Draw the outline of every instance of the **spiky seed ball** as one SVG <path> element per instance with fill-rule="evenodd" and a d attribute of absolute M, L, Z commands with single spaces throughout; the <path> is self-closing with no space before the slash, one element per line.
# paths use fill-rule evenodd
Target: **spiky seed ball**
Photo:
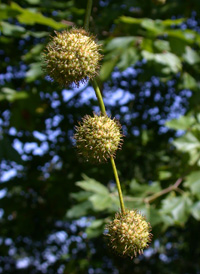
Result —
<path fill-rule="evenodd" d="M 112 119 L 105 115 L 101 116 L 94 114 L 94 117 L 86 115 L 75 129 L 76 131 L 74 137 L 76 141 L 76 145 L 79 153 L 86 161 L 99 162 L 105 161 L 112 156 L 115 156 L 115 152 L 121 145 L 123 136 L 121 132 L 121 125 L 114 119 Z"/>
<path fill-rule="evenodd" d="M 140 214 L 136 209 L 131 211 L 127 209 L 124 213 L 120 212 L 116 213 L 114 220 L 107 225 L 105 229 L 108 229 L 108 234 L 105 235 L 109 240 L 109 246 L 119 255 L 124 256 L 128 256 L 132 258 L 138 254 L 142 254 L 144 248 L 148 247 L 148 244 L 151 240 L 152 234 L 150 233 L 151 229 L 150 224 L 146 220 L 144 216 Z"/>
<path fill-rule="evenodd" d="M 66 86 L 74 84 L 78 86 L 80 82 L 85 82 L 88 78 L 92 79 L 97 75 L 99 68 L 99 62 L 101 58 L 101 54 L 99 52 L 100 46 L 95 42 L 94 37 L 88 34 L 85 30 L 81 29 L 71 29 L 70 31 L 56 32 L 54 33 L 56 34 L 49 43 L 46 48 L 43 54 L 44 64 L 45 62 L 44 68 L 51 78 L 52 78 L 62 86 Z"/>

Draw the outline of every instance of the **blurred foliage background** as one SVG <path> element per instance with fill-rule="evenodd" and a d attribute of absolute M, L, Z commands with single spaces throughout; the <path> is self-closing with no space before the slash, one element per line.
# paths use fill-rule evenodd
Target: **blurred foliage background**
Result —
<path fill-rule="evenodd" d="M 0 12 L 0 149 L 0 273 L 87 273 L 91 274 L 96 273 L 165 273 L 200 273 L 200 238 L 199 234 L 200 220 L 200 83 L 200 2 L 196 0 L 167 0 L 166 5 L 157 5 L 150 1 L 142 0 L 94 0 L 90 26 L 91 32 L 95 34 L 102 45 L 104 57 L 98 79 L 105 101 L 108 114 L 120 119 L 125 137 L 123 149 L 117 153 L 116 161 L 120 176 L 126 206 L 131 209 L 136 208 L 146 215 L 152 226 L 153 241 L 144 254 L 132 260 L 120 258 L 111 253 L 103 239 L 104 224 L 113 218 L 114 214 L 119 208 L 116 188 L 110 163 L 96 166 L 79 161 L 72 138 L 75 124 L 83 116 L 99 110 L 94 94 L 90 84 L 72 89 L 62 89 L 45 76 L 41 68 L 41 53 L 52 34 L 57 31 L 83 25 L 86 1 L 78 0 L 42 0 L 20 0 L 16 1 L 1 1 Z"/>

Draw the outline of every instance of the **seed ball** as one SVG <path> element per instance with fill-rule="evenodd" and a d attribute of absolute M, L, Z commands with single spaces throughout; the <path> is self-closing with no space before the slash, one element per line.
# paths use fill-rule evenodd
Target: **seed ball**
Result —
<path fill-rule="evenodd" d="M 132 258 L 137 255 L 143 253 L 143 249 L 148 247 L 148 243 L 151 241 L 152 235 L 150 232 L 151 228 L 150 224 L 146 221 L 145 217 L 136 210 L 131 210 L 126 209 L 124 213 L 120 212 L 116 213 L 114 220 L 109 223 L 106 228 L 109 232 L 105 235 L 109 241 L 109 245 L 118 255 L 123 256 L 128 256 Z"/>
<path fill-rule="evenodd" d="M 122 139 L 123 136 L 121 132 L 121 125 L 114 119 L 112 119 L 105 115 L 99 116 L 94 113 L 94 117 L 86 115 L 75 129 L 76 131 L 74 138 L 76 141 L 76 146 L 81 157 L 87 161 L 96 162 L 104 162 L 112 156 L 115 156 L 116 150 L 121 147 Z"/>
<path fill-rule="evenodd" d="M 82 29 L 71 29 L 70 31 L 56 32 L 54 37 L 52 39 L 48 44 L 42 56 L 44 63 L 43 67 L 48 75 L 62 86 L 66 86 L 73 85 L 79 86 L 80 83 L 85 83 L 88 79 L 92 79 L 98 74 L 99 68 L 99 62 L 102 57 L 99 52 L 100 46 L 95 42 L 94 37 Z"/>

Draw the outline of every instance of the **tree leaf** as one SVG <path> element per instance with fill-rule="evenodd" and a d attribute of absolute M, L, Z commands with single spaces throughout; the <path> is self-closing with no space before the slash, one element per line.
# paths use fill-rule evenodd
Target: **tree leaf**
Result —
<path fill-rule="evenodd" d="M 200 143 L 198 139 L 190 132 L 187 132 L 185 135 L 177 139 L 173 142 L 176 147 L 180 150 L 186 152 L 192 152 L 190 151 L 196 149 L 200 148 Z"/>
<path fill-rule="evenodd" d="M 82 191 L 75 193 L 71 193 L 71 197 L 77 201 L 80 202 L 87 200 L 91 195 L 91 192 Z"/>
<path fill-rule="evenodd" d="M 172 129 L 179 130 L 186 130 L 192 126 L 195 122 L 195 118 L 192 116 L 179 116 L 181 117 L 177 119 L 173 119 L 171 120 L 166 122 L 165 125 L 170 128 Z"/>
<path fill-rule="evenodd" d="M 89 202 L 90 200 L 95 211 L 101 211 L 107 209 L 111 206 L 112 200 L 110 196 L 108 195 L 99 194 L 95 194 L 93 195 L 89 198 Z"/>
<path fill-rule="evenodd" d="M 110 76 L 114 69 L 116 65 L 118 60 L 118 56 L 117 56 L 112 59 L 103 63 L 103 66 L 102 64 L 99 76 L 102 81 L 106 81 Z"/>
<path fill-rule="evenodd" d="M 191 208 L 191 213 L 194 218 L 199 221 L 200 221 L 200 201 L 196 202 Z"/>
<path fill-rule="evenodd" d="M 87 215 L 89 210 L 91 210 L 92 205 L 90 201 L 86 201 L 84 202 L 83 202 L 74 206 L 70 209 L 67 211 L 66 216 L 67 218 L 71 218 L 73 219 L 78 218 L 84 216 L 86 216 Z"/>
<path fill-rule="evenodd" d="M 29 97 L 28 93 L 24 91 L 18 91 L 11 89 L 7 87 L 5 87 L 1 89 L 0 96 L 0 101 L 5 100 L 9 100 L 7 101 L 14 102 L 16 100 L 18 100 L 25 99 Z"/>
<path fill-rule="evenodd" d="M 131 43 L 133 43 L 136 39 L 135 37 L 131 36 L 127 37 L 120 37 L 114 38 L 106 45 L 105 50 L 108 51 L 112 51 L 116 49 L 117 48 L 121 48 L 123 49 L 129 47 Z"/>
<path fill-rule="evenodd" d="M 164 27 L 161 20 L 154 20 L 147 18 L 146 20 L 146 18 L 142 20 L 141 26 L 147 30 L 153 32 L 157 35 L 163 32 L 164 28 Z"/>
<path fill-rule="evenodd" d="M 87 191 L 88 191 L 99 194 L 105 195 L 109 195 L 109 192 L 107 188 L 103 185 L 95 180 L 90 178 L 85 175 L 83 175 L 84 179 L 84 181 L 80 181 L 76 183 L 76 185 Z"/>
<path fill-rule="evenodd" d="M 100 219 L 98 219 L 93 221 L 92 221 L 90 226 L 86 228 L 87 238 L 89 239 L 97 237 L 102 234 L 104 228 L 104 224 L 105 224 L 104 220 Z"/>
<path fill-rule="evenodd" d="M 17 16 L 17 17 L 20 23 L 30 25 L 38 24 L 45 25 L 52 28 L 57 30 L 58 29 L 64 28 L 67 26 L 63 24 L 58 22 L 57 22 L 51 18 L 46 17 L 44 16 L 40 13 L 31 11 L 27 9 L 24 9 L 14 2 L 12 2 L 10 6 L 14 11 L 17 11 L 21 13 Z"/>
<path fill-rule="evenodd" d="M 36 80 L 44 74 L 44 72 L 42 70 L 41 66 L 42 66 L 41 62 L 34 62 L 36 63 L 32 63 L 30 64 L 30 68 L 26 73 L 26 80 L 28 83 L 32 82 Z"/>
<path fill-rule="evenodd" d="M 177 197 L 174 197 L 170 194 L 167 198 L 162 201 L 162 208 L 160 209 L 160 213 L 163 214 L 167 215 L 172 218 L 175 224 L 183 225 L 187 220 L 189 216 L 190 210 L 192 203 L 191 199 L 187 196 L 186 195 Z"/>
<path fill-rule="evenodd" d="M 181 81 L 179 85 L 178 86 L 179 89 L 185 89 L 196 90 L 198 86 L 197 83 L 197 82 L 189 73 L 185 72 L 184 72 L 181 78 Z"/>
<path fill-rule="evenodd" d="M 130 189 L 131 193 L 135 194 L 137 196 L 142 197 L 146 197 L 151 194 L 158 192 L 161 190 L 160 183 L 158 182 L 153 182 L 150 184 L 140 184 L 134 179 L 133 179 L 130 184 Z"/>
<path fill-rule="evenodd" d="M 170 51 L 170 48 L 169 41 L 159 40 L 155 40 L 153 44 L 155 48 L 161 52 L 166 51 Z"/>
<path fill-rule="evenodd" d="M 163 53 L 154 54 L 146 51 L 142 51 L 142 56 L 148 61 L 150 61 L 156 64 L 162 65 L 165 68 L 162 68 L 162 73 L 167 74 L 172 73 L 176 73 L 180 71 L 182 67 L 182 65 L 180 59 L 174 54 L 169 52 Z"/>
<path fill-rule="evenodd" d="M 184 184 L 184 186 L 190 188 L 192 192 L 194 195 L 198 195 L 199 197 L 200 193 L 200 171 L 195 171 L 193 172 L 188 175 Z"/>
<path fill-rule="evenodd" d="M 116 65 L 120 70 L 124 70 L 130 66 L 135 64 L 139 59 L 139 56 L 137 50 L 133 48 L 128 48 L 127 50 L 123 51 L 120 57 L 120 59 L 118 63 Z"/>
<path fill-rule="evenodd" d="M 149 206 L 149 204 L 146 211 L 146 215 L 147 219 L 150 223 L 152 227 L 153 227 L 163 222 L 160 212 L 152 206 Z"/>
<path fill-rule="evenodd" d="M 0 28 L 3 34 L 7 36 L 20 36 L 26 32 L 25 28 L 21 26 L 13 25 L 7 22 L 0 22 Z"/>
<path fill-rule="evenodd" d="M 198 53 L 190 47 L 188 46 L 186 47 L 186 51 L 183 55 L 184 60 L 188 63 L 188 64 L 193 65 L 200 62 L 200 57 Z"/>

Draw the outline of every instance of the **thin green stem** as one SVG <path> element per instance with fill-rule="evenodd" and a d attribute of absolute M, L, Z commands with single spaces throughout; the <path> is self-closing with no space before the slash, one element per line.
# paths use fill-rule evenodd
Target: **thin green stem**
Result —
<path fill-rule="evenodd" d="M 111 157 L 111 162 L 113 170 L 113 171 L 115 178 L 118 191 L 119 197 L 120 202 L 121 210 L 124 214 L 125 210 L 125 208 L 123 198 L 121 187 L 117 170 L 114 159 L 115 158 Z M 101 93 L 101 92 L 97 83 L 96 80 L 93 80 L 92 83 L 94 89 L 98 100 L 101 111 L 103 115 L 106 115 L 106 112 L 105 107 Z"/>
<path fill-rule="evenodd" d="M 117 170 L 114 159 L 115 158 L 111 157 L 111 162 L 117 186 L 119 197 L 120 202 L 121 210 L 124 214 L 125 211 L 125 207 L 124 205 L 122 192 L 120 183 Z M 96 96 L 101 110 L 102 115 L 106 115 L 106 111 L 105 107 L 101 93 L 100 89 L 95 79 L 91 81 L 91 82 L 95 91 Z M 87 30 L 89 29 L 89 21 L 92 8 L 92 0 L 88 0 L 87 2 L 87 6 L 86 11 L 84 23 L 84 29 Z"/>
<path fill-rule="evenodd" d="M 105 107 L 101 93 L 101 92 L 97 83 L 96 80 L 95 80 L 91 81 L 91 82 L 95 91 L 96 96 L 98 100 L 101 111 L 102 114 L 105 115 L 106 115 L 106 111 Z"/>
<path fill-rule="evenodd" d="M 84 29 L 87 31 L 89 28 L 89 24 L 90 18 L 92 7 L 93 0 L 88 0 L 87 3 L 85 18 L 84 23 Z"/>
<path fill-rule="evenodd" d="M 119 179 L 117 170 L 114 159 L 112 156 L 111 158 L 110 158 L 114 174 L 117 186 L 119 197 L 121 210 L 123 214 L 125 212 L 125 208 L 123 198 L 121 187 Z"/>

